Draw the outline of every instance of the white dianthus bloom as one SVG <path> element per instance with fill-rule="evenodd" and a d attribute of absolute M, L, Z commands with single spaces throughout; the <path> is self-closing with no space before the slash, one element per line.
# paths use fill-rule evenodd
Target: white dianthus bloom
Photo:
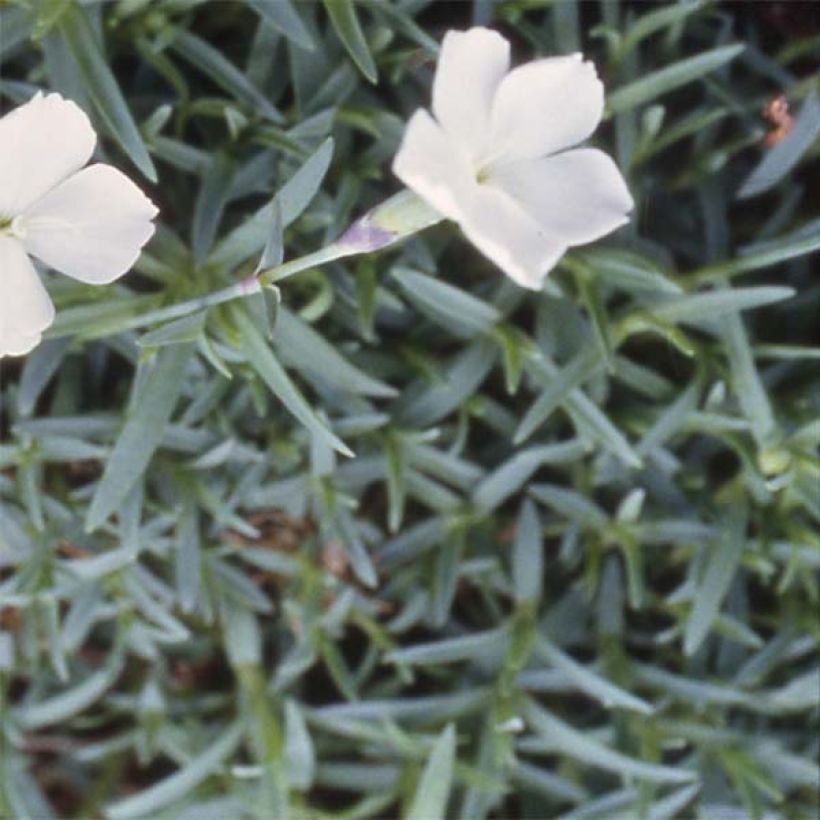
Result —
<path fill-rule="evenodd" d="M 435 210 L 458 223 L 469 240 L 519 284 L 539 290 L 547 273 L 570 246 L 591 242 L 627 222 L 634 202 L 617 167 L 609 156 L 595 148 L 571 148 L 589 137 L 601 121 L 605 92 L 593 66 L 578 54 L 537 60 L 510 70 L 510 44 L 495 31 L 475 27 L 465 32 L 448 31 L 442 44 L 433 86 L 432 110 L 435 118 L 421 108 L 411 117 L 392 167 L 396 175 Z"/>
<path fill-rule="evenodd" d="M 134 183 L 111 165 L 95 164 L 84 168 L 94 150 L 97 138 L 87 116 L 77 105 L 57 94 L 37 95 L 0 119 L 0 356 L 25 354 L 40 342 L 42 332 L 54 321 L 54 307 L 28 255 L 82 282 L 98 285 L 110 283 L 131 269 L 145 243 L 152 237 L 157 209 Z"/>

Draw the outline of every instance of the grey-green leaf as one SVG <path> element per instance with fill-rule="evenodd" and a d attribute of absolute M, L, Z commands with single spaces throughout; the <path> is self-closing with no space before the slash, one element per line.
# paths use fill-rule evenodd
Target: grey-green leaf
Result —
<path fill-rule="evenodd" d="M 223 56 L 221 52 L 199 37 L 187 31 L 177 28 L 173 42 L 173 48 L 189 62 L 198 68 L 237 100 L 247 104 L 253 111 L 258 111 L 271 121 L 277 123 L 282 121 L 282 115 L 271 103 L 265 95 L 237 68 Z"/>
<path fill-rule="evenodd" d="M 273 336 L 274 344 L 281 359 L 308 375 L 314 375 L 341 391 L 372 397 L 392 397 L 398 392 L 389 385 L 374 379 L 352 364 L 338 352 L 337 348 L 324 339 L 321 334 L 297 316 L 281 305 Z"/>
<path fill-rule="evenodd" d="M 741 43 L 716 48 L 676 62 L 671 65 L 648 74 L 624 86 L 618 88 L 609 95 L 608 104 L 608 114 L 616 114 L 633 109 L 677 88 L 715 71 L 738 56 L 745 49 Z"/>
<path fill-rule="evenodd" d="M 148 332 L 138 339 L 137 343 L 142 347 L 158 347 L 192 342 L 198 339 L 204 329 L 207 312 L 203 310 L 166 323 L 153 331 Z"/>
<path fill-rule="evenodd" d="M 683 296 L 652 306 L 650 310 L 654 316 L 672 322 L 701 322 L 706 319 L 719 318 L 728 314 L 759 307 L 793 297 L 795 292 L 792 288 L 780 286 L 761 286 L 743 288 L 723 289 Z"/>
<path fill-rule="evenodd" d="M 820 134 L 820 102 L 816 92 L 812 92 L 805 101 L 796 119 L 792 131 L 770 149 L 740 187 L 736 195 L 736 199 L 746 199 L 765 192 L 773 187 L 786 177 L 815 142 Z"/>
<path fill-rule="evenodd" d="M 309 51 L 315 51 L 316 43 L 290 0 L 249 0 L 249 4 L 264 20 L 291 40 L 298 46 Z"/>
<path fill-rule="evenodd" d="M 741 508 L 733 508 L 726 517 L 727 521 L 724 531 L 708 562 L 702 581 L 698 586 L 693 600 L 689 617 L 686 624 L 684 636 L 684 652 L 688 655 L 694 654 L 708 634 L 736 572 L 742 555 L 745 542 L 746 513 Z"/>
<path fill-rule="evenodd" d="M 492 512 L 508 498 L 520 490 L 537 470 L 544 464 L 560 464 L 572 462 L 583 457 L 589 448 L 580 439 L 575 438 L 567 441 L 543 446 L 531 447 L 518 452 L 494 470 L 476 486 L 472 499 L 474 504 L 484 511 Z"/>
<path fill-rule="evenodd" d="M 447 806 L 451 788 L 456 746 L 456 737 L 454 725 L 449 723 L 438 738 L 415 791 L 414 799 L 406 816 L 408 820 L 444 820 L 447 815 Z"/>
<path fill-rule="evenodd" d="M 78 5 L 73 6 L 61 16 L 58 24 L 59 30 L 84 78 L 87 90 L 92 100 L 97 113 L 111 135 L 119 144 L 138 169 L 152 182 L 157 182 L 156 170 L 143 142 L 135 122 L 109 66 L 108 61 L 102 52 L 82 7 Z"/>
<path fill-rule="evenodd" d="M 237 747 L 242 737 L 242 726 L 236 722 L 221 737 L 205 747 L 205 751 L 192 759 L 173 774 L 134 795 L 105 806 L 105 816 L 111 820 L 133 820 L 150 816 L 191 792 L 196 786 L 213 773 L 220 765 Z"/>
<path fill-rule="evenodd" d="M 118 507 L 146 469 L 163 436 L 184 384 L 183 374 L 194 347 L 188 343 L 161 348 L 152 364 L 144 364 L 145 374 L 139 381 L 139 391 L 135 398 L 124 428 L 117 441 L 96 490 L 87 516 L 86 527 L 90 531 L 102 524 Z"/>
<path fill-rule="evenodd" d="M 575 660 L 549 641 L 545 639 L 539 639 L 536 646 L 536 654 L 569 677 L 583 692 L 596 699 L 607 708 L 622 708 L 644 714 L 651 714 L 654 710 L 652 706 L 644 700 L 633 695 Z"/>
<path fill-rule="evenodd" d="M 364 76 L 373 84 L 377 81 L 378 76 L 375 64 L 357 16 L 353 0 L 322 0 L 335 30 L 352 59 Z"/>
<path fill-rule="evenodd" d="M 482 332 L 486 331 L 502 317 L 496 308 L 467 292 L 443 281 L 414 271 L 404 267 L 392 268 L 391 274 L 399 283 L 407 298 L 422 311 L 444 327 L 468 338 Z"/>
<path fill-rule="evenodd" d="M 516 533 L 513 546 L 512 567 L 513 587 L 517 604 L 528 603 L 537 605 L 541 598 L 544 568 L 543 544 L 539 514 L 535 504 L 529 499 L 525 499 L 521 507 L 516 524 Z"/>
<path fill-rule="evenodd" d="M 352 451 L 321 421 L 282 367 L 251 320 L 237 310 L 234 314 L 240 337 L 240 346 L 243 353 L 262 379 L 290 412 L 303 424 L 315 433 L 334 449 L 346 455 L 353 456 Z"/>
<path fill-rule="evenodd" d="M 122 670 L 122 658 L 114 655 L 106 667 L 94 673 L 75 686 L 62 690 L 57 694 L 40 702 L 23 706 L 13 712 L 17 724 L 25 729 L 31 730 L 52 724 L 59 724 L 93 704 L 110 688 Z"/>
<path fill-rule="evenodd" d="M 545 746 L 555 752 L 562 753 L 577 760 L 585 766 L 593 766 L 617 773 L 623 777 L 630 777 L 651 782 L 683 783 L 693 781 L 697 777 L 695 773 L 684 768 L 660 765 L 637 760 L 607 747 L 593 738 L 587 733 L 583 733 L 536 705 L 534 701 L 526 701 L 523 706 L 526 719 L 533 729 L 545 742 Z"/>
<path fill-rule="evenodd" d="M 286 228 L 302 213 L 316 194 L 331 162 L 333 151 L 333 140 L 328 137 L 275 195 L 281 209 L 282 227 Z M 208 260 L 217 267 L 232 268 L 263 249 L 269 239 L 274 215 L 274 206 L 272 202 L 262 208 L 219 243 Z"/>

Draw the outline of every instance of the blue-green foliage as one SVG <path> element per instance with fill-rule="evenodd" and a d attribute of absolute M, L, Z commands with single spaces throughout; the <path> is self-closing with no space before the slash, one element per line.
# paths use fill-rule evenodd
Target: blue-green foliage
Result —
<path fill-rule="evenodd" d="M 511 2 L 192 0 L 28 0 L 0 6 L 0 94 L 5 110 L 40 89 L 58 90 L 83 104 L 101 135 L 101 153 L 139 180 L 161 208 L 156 236 L 131 275 L 97 290 L 59 276 L 47 280 L 59 314 L 46 342 L 23 361 L 2 360 L 0 494 L 0 817 L 156 818 L 409 817 L 623 817 L 813 816 L 817 797 L 820 382 L 817 361 L 819 219 L 809 211 L 809 188 L 817 183 L 817 117 L 816 31 L 784 40 L 768 30 L 762 4 Z M 631 226 L 595 245 L 570 252 L 538 295 L 516 288 L 444 223 L 383 254 L 305 270 L 269 292 L 179 318 L 171 307 L 253 273 L 263 250 L 270 264 L 319 249 L 361 213 L 399 189 L 388 168 L 409 113 L 429 101 L 434 49 L 447 27 L 494 24 L 512 38 L 520 59 L 581 49 L 596 62 L 608 88 L 608 113 L 595 141 L 617 156 L 637 202 Z M 761 106 L 782 89 L 801 118 L 796 139 L 764 150 Z"/>

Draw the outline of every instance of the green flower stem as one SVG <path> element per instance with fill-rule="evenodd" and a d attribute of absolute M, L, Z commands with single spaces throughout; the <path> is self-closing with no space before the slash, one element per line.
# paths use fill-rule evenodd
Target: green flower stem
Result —
<path fill-rule="evenodd" d="M 332 244 L 306 255 L 264 270 L 257 275 L 257 279 L 261 286 L 278 282 L 304 270 L 332 261 L 361 252 L 357 249 L 341 246 L 336 243 Z"/>
<path fill-rule="evenodd" d="M 126 320 L 118 325 L 117 332 L 128 329 L 132 329 L 159 322 L 164 322 L 184 317 L 200 310 L 235 300 L 261 291 L 261 286 L 255 276 L 251 276 L 218 291 L 176 304 L 144 313 Z"/>
<path fill-rule="evenodd" d="M 176 304 L 150 311 L 133 317 L 118 325 L 118 331 L 142 327 L 159 322 L 165 322 L 184 317 L 201 310 L 261 292 L 263 286 L 289 277 L 301 271 L 356 252 L 331 245 L 327 247 L 248 277 L 217 291 Z"/>
<path fill-rule="evenodd" d="M 266 803 L 276 817 L 288 817 L 288 789 L 286 768 L 283 756 L 284 752 L 284 736 L 278 720 L 272 709 L 263 671 L 258 664 L 243 664 L 234 668 L 243 696 L 249 740 L 256 761 L 263 769 L 263 786 Z"/>
<path fill-rule="evenodd" d="M 433 211 L 412 192 L 405 190 L 385 201 L 356 222 L 336 241 L 314 252 L 266 269 L 213 293 L 137 316 L 119 326 L 118 330 L 129 329 L 180 318 L 203 309 L 260 292 L 262 287 L 274 284 L 302 271 L 345 257 L 380 250 L 440 221 L 443 216 Z"/>

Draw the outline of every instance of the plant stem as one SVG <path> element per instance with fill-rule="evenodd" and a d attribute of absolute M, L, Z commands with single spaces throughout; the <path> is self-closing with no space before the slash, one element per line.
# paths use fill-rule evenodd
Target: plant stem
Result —
<path fill-rule="evenodd" d="M 256 276 L 261 286 L 278 282 L 299 272 L 337 259 L 356 254 L 360 250 L 333 243 L 314 252 L 262 271 Z"/>
<path fill-rule="evenodd" d="M 199 310 L 227 302 L 259 292 L 261 287 L 257 279 L 251 276 L 237 282 L 223 289 L 174 305 L 152 311 L 133 318 L 132 320 L 126 323 L 126 328 L 138 327 L 160 321 L 167 321 L 186 316 Z"/>
<path fill-rule="evenodd" d="M 118 326 L 118 330 L 134 329 L 158 322 L 163 322 L 184 317 L 197 311 L 260 292 L 263 286 L 278 282 L 299 272 L 342 257 L 354 254 L 358 251 L 335 244 L 326 247 L 247 277 L 218 291 L 132 317 Z"/>

